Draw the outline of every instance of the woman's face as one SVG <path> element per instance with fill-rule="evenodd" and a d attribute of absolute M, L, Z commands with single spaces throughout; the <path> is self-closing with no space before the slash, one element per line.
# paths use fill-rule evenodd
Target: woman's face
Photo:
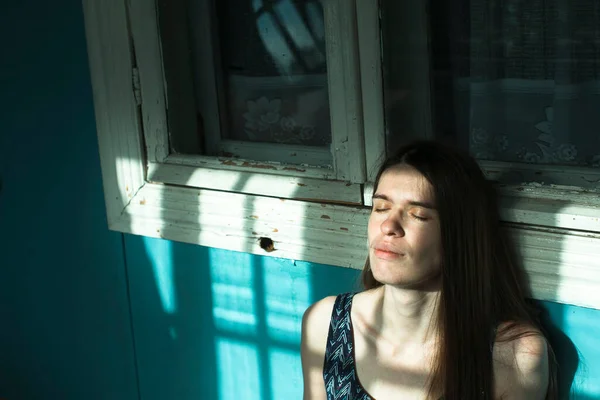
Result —
<path fill-rule="evenodd" d="M 429 289 L 439 281 L 441 253 L 441 240 L 439 220 L 435 206 L 432 188 L 428 181 L 414 168 L 404 165 L 399 165 L 386 170 L 382 175 L 373 198 L 373 206 L 368 225 L 368 237 L 370 264 L 375 279 L 384 284 L 417 289 Z"/>

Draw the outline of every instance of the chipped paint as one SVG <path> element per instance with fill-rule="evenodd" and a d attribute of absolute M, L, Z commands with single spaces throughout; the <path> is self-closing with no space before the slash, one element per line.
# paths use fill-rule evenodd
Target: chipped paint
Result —
<path fill-rule="evenodd" d="M 298 198 L 296 199 L 302 201 L 319 202 L 325 208 L 327 204 L 332 205 L 336 205 L 349 206 L 363 208 L 363 206 L 362 202 L 343 201 L 339 200 L 324 201 L 323 199 L 305 198 Z"/>
<path fill-rule="evenodd" d="M 242 165 L 244 167 L 254 168 L 265 169 L 269 169 L 276 170 L 277 168 L 275 166 L 266 164 L 255 164 L 247 162 L 243 162 Z"/>
<path fill-rule="evenodd" d="M 324 214 L 319 218 L 324 219 L 331 219 L 331 217 L 327 215 Z"/>
<path fill-rule="evenodd" d="M 305 171 L 307 170 L 298 168 L 292 167 L 285 167 L 282 169 L 288 171 L 303 172 L 307 172 Z"/>

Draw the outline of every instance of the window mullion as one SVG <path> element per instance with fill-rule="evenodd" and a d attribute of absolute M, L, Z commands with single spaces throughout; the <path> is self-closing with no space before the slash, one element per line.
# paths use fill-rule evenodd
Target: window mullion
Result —
<path fill-rule="evenodd" d="M 193 0 L 190 12 L 199 22 L 191 29 L 194 63 L 197 69 L 196 78 L 196 88 L 197 111 L 202 116 L 202 124 L 201 128 L 204 136 L 204 154 L 218 154 L 220 150 L 220 144 L 225 120 L 221 118 L 220 109 L 223 102 L 222 94 L 224 93 L 223 84 L 222 68 L 218 43 L 218 28 L 216 20 L 216 10 L 213 0 Z"/>
<path fill-rule="evenodd" d="M 363 183 L 366 177 L 365 168 L 362 103 L 360 81 L 360 72 L 358 50 L 358 41 L 355 3 L 345 0 L 330 0 L 323 3 L 325 19 L 329 93 L 329 99 L 331 115 L 332 143 L 331 147 L 337 179 L 357 183 Z"/>
<path fill-rule="evenodd" d="M 140 110 L 142 115 L 141 122 L 143 129 L 148 161 L 153 162 L 161 162 L 169 155 L 167 121 L 163 63 L 160 46 L 156 6 L 154 2 L 149 0 L 132 0 L 129 4 L 129 24 L 131 31 L 134 55 L 135 67 L 138 71 L 141 96 Z"/>
<path fill-rule="evenodd" d="M 379 10 L 377 2 L 356 0 L 359 50 L 363 113 L 365 158 L 367 178 L 368 182 L 374 182 L 379 167 L 386 155 L 385 142 L 385 132 L 383 91 L 381 41 L 379 15 Z"/>

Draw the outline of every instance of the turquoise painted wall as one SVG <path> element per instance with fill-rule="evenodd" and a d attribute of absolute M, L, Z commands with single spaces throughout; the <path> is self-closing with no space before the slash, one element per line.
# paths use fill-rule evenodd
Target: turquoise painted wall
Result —
<path fill-rule="evenodd" d="M 0 399 L 135 399 L 137 395 L 135 367 L 124 264 L 122 235 L 107 231 L 105 215 L 91 91 L 81 5 L 77 0 L 56 2 L 26 1 L 1 1 L 0 6 L 0 175 L 1 182 L 0 203 Z"/>
<path fill-rule="evenodd" d="M 0 182 L 0 399 L 249 399 L 298 399 L 302 390 L 298 349 L 301 314 L 310 303 L 327 295 L 355 289 L 358 271 L 244 254 L 109 232 L 106 226 L 81 4 L 73 0 L 51 3 L 37 0 L 3 2 L 0 6 L 0 41 L 4 56 L 0 60 Z M 551 319 L 579 349 L 583 361 L 575 381 L 575 399 L 600 399 L 600 311 L 544 302 Z M 562 359 L 571 357 L 569 340 L 557 333 L 557 351 Z"/>

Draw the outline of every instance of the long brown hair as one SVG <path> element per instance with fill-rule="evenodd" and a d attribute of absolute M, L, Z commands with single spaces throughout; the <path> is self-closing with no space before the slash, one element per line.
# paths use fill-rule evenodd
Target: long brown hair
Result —
<path fill-rule="evenodd" d="M 402 147 L 381 166 L 375 181 L 375 190 L 384 171 L 399 164 L 411 166 L 421 173 L 432 186 L 440 221 L 442 254 L 440 303 L 438 309 L 438 327 L 441 339 L 429 384 L 429 395 L 442 392 L 445 400 L 493 399 L 493 380 L 492 347 L 496 338 L 495 331 L 500 323 L 510 321 L 498 334 L 499 340 L 512 340 L 534 332 L 524 333 L 515 329 L 518 325 L 543 330 L 537 319 L 537 310 L 527 300 L 528 295 L 526 277 L 513 253 L 511 245 L 500 223 L 498 206 L 494 189 L 472 157 L 456 149 L 435 142 L 419 141 Z M 546 399 L 557 399 L 556 370 L 553 352 L 549 347 L 550 365 L 550 382 Z M 360 278 L 366 290 L 383 285 L 374 278 L 368 258 Z"/>

